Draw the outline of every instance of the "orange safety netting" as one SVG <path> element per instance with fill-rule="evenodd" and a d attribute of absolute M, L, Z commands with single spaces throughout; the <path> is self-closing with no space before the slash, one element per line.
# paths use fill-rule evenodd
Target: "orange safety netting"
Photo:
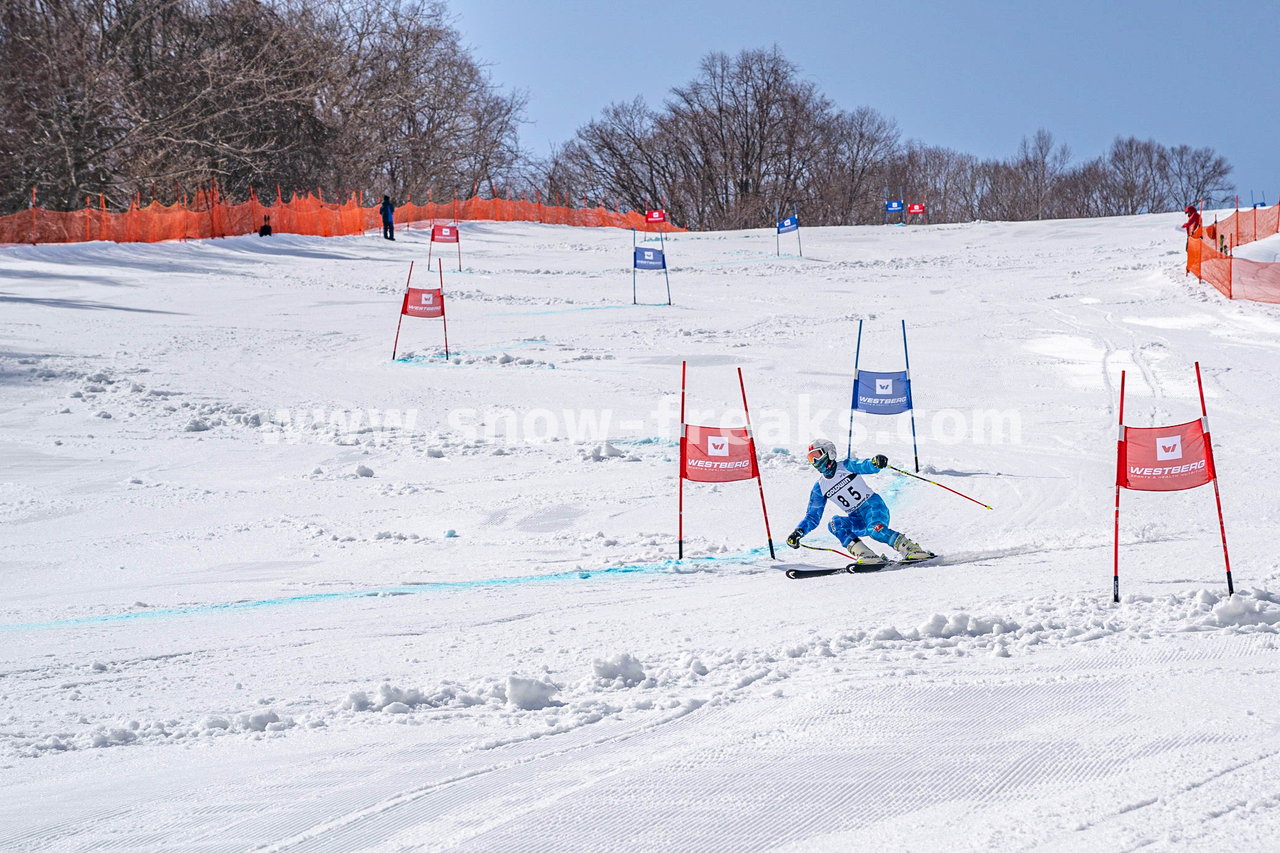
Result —
<path fill-rule="evenodd" d="M 83 209 L 71 212 L 52 211 L 33 206 L 27 211 L 0 217 L 0 243 L 16 244 L 59 243 L 92 241 L 143 242 L 220 237 L 256 233 L 268 216 L 273 232 L 321 236 L 355 235 L 381 226 L 377 207 L 363 207 L 354 195 L 344 203 L 326 202 L 311 193 L 285 201 L 278 196 L 274 204 L 264 205 L 253 195 L 247 202 L 233 203 L 220 198 L 216 192 L 201 192 L 194 199 L 167 206 L 154 202 L 142 207 L 135 203 L 125 212 L 109 212 L 100 197 L 96 208 L 88 198 Z M 394 210 L 397 223 L 428 221 L 517 221 L 592 227 L 614 227 L 653 232 L 661 226 L 647 223 L 643 212 L 629 211 L 625 213 L 603 207 L 573 208 L 525 200 L 473 198 L 442 203 L 404 204 Z M 684 231 L 666 224 L 663 230 Z"/>
<path fill-rule="evenodd" d="M 1233 253 L 1238 246 L 1280 233 L 1280 204 L 1267 208 L 1237 211 L 1223 221 L 1202 227 L 1187 240 L 1187 271 L 1208 282 L 1229 298 L 1280 304 L 1280 263 L 1270 263 L 1234 258 Z"/>

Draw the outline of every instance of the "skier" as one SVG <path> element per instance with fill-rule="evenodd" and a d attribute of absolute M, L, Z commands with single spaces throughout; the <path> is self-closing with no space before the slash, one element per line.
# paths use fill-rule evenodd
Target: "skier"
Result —
<path fill-rule="evenodd" d="M 384 239 L 395 240 L 394 231 L 394 207 L 388 195 L 384 195 L 382 202 L 379 208 L 382 222 Z"/>
<path fill-rule="evenodd" d="M 936 557 L 903 534 L 889 528 L 890 512 L 883 499 L 868 486 L 861 475 L 876 473 L 889 465 L 887 457 L 881 454 L 868 459 L 848 459 L 838 463 L 834 443 L 825 439 L 815 439 L 809 447 L 808 459 L 821 475 L 812 488 L 806 515 L 785 542 L 794 549 L 800 548 L 800 539 L 816 528 L 821 522 L 827 501 L 832 501 L 845 515 L 837 514 L 827 527 L 855 559 L 855 564 L 863 566 L 884 565 L 887 561 L 861 541 L 861 536 L 866 536 L 891 546 L 900 554 L 903 561 L 916 562 Z"/>

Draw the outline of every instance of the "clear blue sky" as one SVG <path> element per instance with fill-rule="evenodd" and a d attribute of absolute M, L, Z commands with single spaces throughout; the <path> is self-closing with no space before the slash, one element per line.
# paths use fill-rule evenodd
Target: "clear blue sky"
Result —
<path fill-rule="evenodd" d="M 504 90 L 522 89 L 530 96 L 521 141 L 535 155 L 544 155 L 611 104 L 641 95 L 658 108 L 670 89 L 696 78 L 699 60 L 712 50 L 730 53 L 775 45 L 841 109 L 871 106 L 899 123 L 903 136 L 985 157 L 1011 156 L 1021 138 L 1044 126 L 1071 147 L 1073 163 L 1101 155 L 1116 136 L 1150 137 L 1165 145 L 1211 146 L 1233 164 L 1232 178 L 1247 205 L 1250 191 L 1274 204 L 1280 191 L 1280 2 L 1276 0 L 1105 0 L 1049 3 L 1036 0 L 920 0 L 763 2 L 759 0 L 686 0 L 682 3 L 593 0 L 449 0 L 449 7 L 468 47 Z"/>

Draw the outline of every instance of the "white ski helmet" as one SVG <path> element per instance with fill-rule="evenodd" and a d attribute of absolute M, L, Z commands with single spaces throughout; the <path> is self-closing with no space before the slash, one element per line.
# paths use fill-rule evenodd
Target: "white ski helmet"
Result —
<path fill-rule="evenodd" d="M 837 460 L 836 455 L 837 451 L 832 441 L 818 438 L 809 445 L 807 458 L 814 467 L 820 470 L 828 469 L 836 464 Z"/>

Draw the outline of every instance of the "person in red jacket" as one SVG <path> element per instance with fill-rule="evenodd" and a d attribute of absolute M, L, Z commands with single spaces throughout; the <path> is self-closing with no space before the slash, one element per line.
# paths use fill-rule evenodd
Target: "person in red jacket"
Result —
<path fill-rule="evenodd" d="M 1194 205 L 1187 205 L 1185 209 L 1188 219 L 1182 226 L 1189 237 L 1195 234 L 1201 227 L 1201 217 Z"/>

